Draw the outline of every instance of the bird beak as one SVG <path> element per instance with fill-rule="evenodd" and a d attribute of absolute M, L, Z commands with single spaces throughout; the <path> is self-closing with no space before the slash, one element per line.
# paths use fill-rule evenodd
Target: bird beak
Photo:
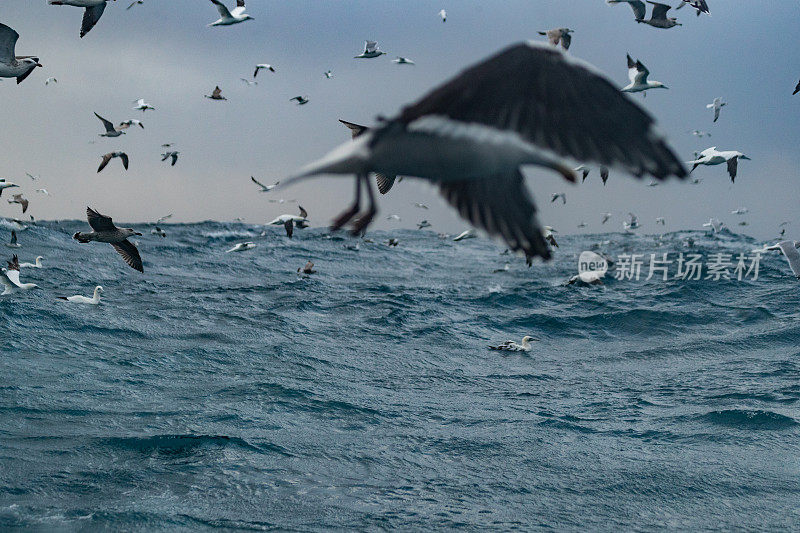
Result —
<path fill-rule="evenodd" d="M 741 158 L 740 159 L 750 160 L 752 159 L 746 156 L 747 155 L 743 155 L 739 157 Z"/>
<path fill-rule="evenodd" d="M 43 67 L 43 65 L 41 63 L 37 62 L 36 65 L 36 67 Z"/>

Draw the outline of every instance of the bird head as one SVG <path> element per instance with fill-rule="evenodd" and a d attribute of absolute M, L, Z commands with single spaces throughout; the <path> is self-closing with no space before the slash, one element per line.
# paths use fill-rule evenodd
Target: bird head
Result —
<path fill-rule="evenodd" d="M 654 82 L 654 88 L 658 88 L 669 89 L 669 87 L 664 84 L 660 82 Z"/>
<path fill-rule="evenodd" d="M 95 294 L 99 294 L 104 292 L 104 291 L 103 287 L 98 285 L 97 287 L 96 285 L 95 291 L 94 289 Z"/>
<path fill-rule="evenodd" d="M 38 58 L 26 58 L 21 60 L 22 63 L 28 65 L 32 65 L 32 68 L 39 67 L 43 67 L 43 65 L 39 62 Z"/>
<path fill-rule="evenodd" d="M 254 17 L 253 17 L 249 15 L 245 15 L 244 20 L 254 20 Z"/>
<path fill-rule="evenodd" d="M 744 154 L 743 153 L 739 153 L 738 158 L 741 159 L 747 160 L 751 160 L 751 158 L 750 158 Z"/>

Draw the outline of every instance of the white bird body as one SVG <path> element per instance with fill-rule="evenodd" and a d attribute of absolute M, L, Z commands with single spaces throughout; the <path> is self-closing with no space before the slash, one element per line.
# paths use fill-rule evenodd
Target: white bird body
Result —
<path fill-rule="evenodd" d="M 738 215 L 743 215 L 748 213 L 750 209 L 742 207 L 735 210 L 731 211 L 731 214 Z"/>
<path fill-rule="evenodd" d="M 738 160 L 743 159 L 747 160 L 751 159 L 741 152 L 737 151 L 719 151 L 715 146 L 702 151 L 696 159 L 688 162 L 692 167 L 692 171 L 700 165 L 709 166 L 713 166 L 725 163 L 728 165 L 728 170 L 732 183 L 735 179 L 738 171 Z"/>
<path fill-rule="evenodd" d="M 208 26 L 225 26 L 237 24 L 249 20 L 253 20 L 253 17 L 245 13 L 245 4 L 244 0 L 237 0 L 237 7 L 232 10 L 228 10 L 228 8 L 218 0 L 210 0 L 217 8 L 220 15 L 219 19 L 209 24 Z"/>
<path fill-rule="evenodd" d="M 146 110 L 155 110 L 156 108 L 152 106 L 152 105 L 145 102 L 144 99 L 139 99 L 135 102 L 136 106 L 131 109 L 138 110 L 140 110 L 144 112 L 146 112 Z"/>
<path fill-rule="evenodd" d="M 37 256 L 35 260 L 35 263 L 23 263 L 19 264 L 20 268 L 43 268 L 41 261 L 43 258 L 43 256 Z"/>
<path fill-rule="evenodd" d="M 624 92 L 643 92 L 652 89 L 658 88 L 669 89 L 661 82 L 647 80 L 650 72 L 639 60 L 634 61 L 629 54 L 627 57 L 630 84 L 620 90 Z"/>
<path fill-rule="evenodd" d="M 60 299 L 73 303 L 93 305 L 98 305 L 100 302 L 100 296 L 103 292 L 103 286 L 96 286 L 94 290 L 93 296 L 91 298 L 80 295 L 71 296 L 69 297 L 59 297 Z"/>
<path fill-rule="evenodd" d="M 0 271 L 0 282 L 4 287 L 3 295 L 11 294 L 20 290 L 28 290 L 39 287 L 35 284 L 29 283 L 21 283 L 19 277 L 19 271 L 20 265 L 17 256 L 13 255 L 12 261 L 8 261 L 8 268 L 3 268 Z"/>
<path fill-rule="evenodd" d="M 365 47 L 363 52 L 359 55 L 353 58 L 375 58 L 380 56 L 386 54 L 386 52 L 379 50 L 378 46 L 376 41 L 367 40 L 365 43 Z"/>
<path fill-rule="evenodd" d="M 447 14 L 445 9 L 441 9 L 439 13 L 438 14 L 442 20 L 443 23 L 445 23 L 447 18 Z"/>
<path fill-rule="evenodd" d="M 720 116 L 721 108 L 727 104 L 725 101 L 724 103 L 720 97 L 716 97 L 711 104 L 706 104 L 706 108 L 714 110 L 714 122 L 717 122 Z"/>
<path fill-rule="evenodd" d="M 251 242 L 242 242 L 244 243 L 239 243 L 230 249 L 226 251 L 226 253 L 247 251 L 256 247 L 255 243 Z"/>
<path fill-rule="evenodd" d="M 507 341 L 498 345 L 494 346 L 489 346 L 490 350 L 503 351 L 507 351 L 520 352 L 522 351 L 527 352 L 532 349 L 530 342 L 536 339 L 530 336 L 524 336 L 520 343 L 517 343 L 513 341 Z"/>
<path fill-rule="evenodd" d="M 274 73 L 275 69 L 272 65 L 268 64 L 257 64 L 253 75 L 254 78 L 257 77 L 259 71 L 263 69 L 269 70 L 270 71 Z"/>

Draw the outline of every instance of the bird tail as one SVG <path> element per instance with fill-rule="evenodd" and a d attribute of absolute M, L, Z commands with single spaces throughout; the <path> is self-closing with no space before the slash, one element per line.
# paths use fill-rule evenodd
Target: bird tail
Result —
<path fill-rule="evenodd" d="M 73 236 L 73 240 L 74 239 L 81 243 L 89 243 L 90 239 L 84 234 L 80 232 L 76 232 Z"/>

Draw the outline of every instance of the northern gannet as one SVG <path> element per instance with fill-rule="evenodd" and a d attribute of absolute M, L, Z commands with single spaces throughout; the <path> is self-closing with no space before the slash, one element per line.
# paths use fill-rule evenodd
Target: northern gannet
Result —
<path fill-rule="evenodd" d="M 30 283 L 21 283 L 19 277 L 19 269 L 20 267 L 17 255 L 13 255 L 12 261 L 7 261 L 8 268 L 3 268 L 0 272 L 0 282 L 4 287 L 4 292 L 0 295 L 5 295 L 13 293 L 19 290 L 27 290 L 37 288 L 38 285 Z"/>
<path fill-rule="evenodd" d="M 796 93 L 800 92 L 800 81 L 799 81 L 794 90 L 792 94 L 793 95 L 798 94 Z"/>
<path fill-rule="evenodd" d="M 219 86 L 216 86 L 211 95 L 204 95 L 206 98 L 214 100 L 227 100 L 227 98 L 223 97 L 221 94 L 221 90 Z"/>
<path fill-rule="evenodd" d="M 686 5 L 690 5 L 696 9 L 698 18 L 703 12 L 710 15 L 710 11 L 707 4 L 706 0 L 682 0 L 682 3 L 675 8 L 676 10 L 680 9 Z"/>
<path fill-rule="evenodd" d="M 376 58 L 387 53 L 380 50 L 379 49 L 376 41 L 366 40 L 364 50 L 360 55 L 353 57 L 356 58 Z"/>
<path fill-rule="evenodd" d="M 531 341 L 539 340 L 529 336 L 524 336 L 519 344 L 513 341 L 506 341 L 498 345 L 490 346 L 489 347 L 490 350 L 501 351 L 508 351 L 517 352 L 524 351 L 526 352 L 531 350 Z"/>
<path fill-rule="evenodd" d="M 253 86 L 258 85 L 258 82 L 254 80 L 250 80 L 246 78 L 240 78 L 241 81 L 249 86 Z"/>
<path fill-rule="evenodd" d="M 140 111 L 145 112 L 148 110 L 155 110 L 156 108 L 152 106 L 152 105 L 145 102 L 145 100 L 141 98 L 134 102 L 136 105 L 131 109 L 138 110 L 142 110 Z"/>
<path fill-rule="evenodd" d="M 725 225 L 724 223 L 715 218 L 711 218 L 708 222 L 701 225 L 704 227 L 711 228 L 714 233 L 719 233 Z"/>
<path fill-rule="evenodd" d="M 628 220 L 623 222 L 623 226 L 625 230 L 630 231 L 640 228 L 640 224 L 638 218 L 635 214 L 628 212 L 629 216 Z"/>
<path fill-rule="evenodd" d="M 749 209 L 745 207 L 741 207 L 731 211 L 731 214 L 738 215 L 743 215 L 748 213 Z"/>
<path fill-rule="evenodd" d="M 297 227 L 302 229 L 308 227 L 309 224 L 307 211 L 301 206 L 298 206 L 300 213 L 299 217 L 298 215 L 285 214 L 281 215 L 269 222 L 268 225 L 279 225 L 284 226 L 287 220 L 292 220 Z"/>
<path fill-rule="evenodd" d="M 648 80 L 649 70 L 638 60 L 634 61 L 629 54 L 627 57 L 628 72 L 630 84 L 621 89 L 622 92 L 643 92 L 651 89 L 658 88 L 669 89 L 661 82 Z"/>
<path fill-rule="evenodd" d="M 23 214 L 26 212 L 29 204 L 29 201 L 21 194 L 14 194 L 11 200 L 8 200 L 8 203 L 11 204 L 16 203 L 21 205 Z"/>
<path fill-rule="evenodd" d="M 256 247 L 256 244 L 248 241 L 249 242 L 244 242 L 236 244 L 235 246 L 227 250 L 226 253 L 247 251 Z"/>
<path fill-rule="evenodd" d="M 27 262 L 19 264 L 20 268 L 43 268 L 43 266 L 41 262 L 43 258 L 43 256 L 37 256 L 34 263 L 29 263 Z"/>
<path fill-rule="evenodd" d="M 661 224 L 659 225 L 665 226 L 665 218 L 663 217 L 657 217 L 655 220 L 656 225 Z"/>
<path fill-rule="evenodd" d="M 605 212 L 607 213 L 603 213 L 602 216 L 601 224 L 605 224 L 611 217 L 612 219 L 613 214 L 609 212 Z"/>
<path fill-rule="evenodd" d="M 574 31 L 568 28 L 557 28 L 544 31 L 538 31 L 539 35 L 547 36 L 549 42 L 554 46 L 558 46 L 560 43 L 564 50 L 568 50 L 571 44 L 571 35 Z"/>
<path fill-rule="evenodd" d="M 686 163 L 693 166 L 690 172 L 694 170 L 700 165 L 711 166 L 727 163 L 728 172 L 732 182 L 735 182 L 738 170 L 738 159 L 750 160 L 750 158 L 738 151 L 717 151 L 716 146 L 707 149 L 701 152 L 699 157 Z"/>
<path fill-rule="evenodd" d="M 274 67 L 272 65 L 268 64 L 258 64 L 255 66 L 255 70 L 253 75 L 254 79 L 258 74 L 260 70 L 265 69 L 270 71 L 271 72 L 276 72 Z"/>
<path fill-rule="evenodd" d="M 577 275 L 572 276 L 566 283 L 568 285 L 572 285 L 578 283 L 586 284 L 591 285 L 604 285 L 603 278 L 606 272 L 598 271 L 590 271 L 586 272 L 583 272 Z"/>
<path fill-rule="evenodd" d="M 133 126 L 138 126 L 142 129 L 144 129 L 144 125 L 140 120 L 134 119 L 130 119 L 125 121 L 120 122 L 117 128 L 119 130 L 127 129 Z"/>
<path fill-rule="evenodd" d="M 27 172 L 26 171 L 26 176 L 27 176 L 33 181 L 34 181 L 38 180 L 40 176 L 38 175 L 33 175 Z M 1 179 L 0 181 L 2 181 Z"/>
<path fill-rule="evenodd" d="M 111 244 L 112 246 L 128 265 L 138 271 L 143 272 L 142 260 L 136 246 L 126 239 L 132 236 L 141 236 L 142 234 L 131 228 L 119 228 L 114 225 L 111 217 L 103 215 L 87 206 L 87 220 L 93 231 L 87 233 L 83 232 L 76 232 L 72 237 L 80 243 L 88 243 L 92 241 Z"/>
<path fill-rule="evenodd" d="M 221 18 L 207 25 L 210 27 L 215 26 L 224 26 L 231 25 L 243 22 L 247 20 L 253 20 L 253 17 L 245 13 L 245 0 L 237 0 L 236 5 L 237 7 L 230 11 L 228 9 L 223 3 L 218 0 L 210 0 L 217 8 Z"/>
<path fill-rule="evenodd" d="M 783 253 L 787 260 L 794 275 L 800 280 L 800 252 L 796 249 L 800 247 L 800 241 L 782 241 L 772 246 L 766 247 L 762 250 L 755 250 L 759 252 L 779 250 Z"/>
<path fill-rule="evenodd" d="M 83 38 L 95 25 L 99 21 L 105 9 L 108 0 L 49 0 L 49 5 L 66 5 L 85 8 L 79 37 Z"/>
<path fill-rule="evenodd" d="M 103 287 L 99 285 L 95 287 L 92 299 L 84 296 L 78 295 L 67 297 L 58 297 L 59 299 L 74 303 L 93 305 L 98 305 L 100 301 L 100 296 L 103 292 Z"/>
<path fill-rule="evenodd" d="M 414 104 L 404 107 L 401 113 L 305 167 L 281 186 L 316 174 L 356 174 L 357 192 L 365 185 L 369 201 L 369 208 L 352 227 L 356 235 L 368 226 L 377 211 L 367 175 L 371 172 L 422 177 L 437 184 L 446 200 L 457 209 L 462 216 L 491 235 L 501 236 L 513 250 L 522 250 L 529 259 L 537 255 L 547 258 L 551 255 L 542 236 L 520 167 L 528 164 L 551 168 L 570 181 L 576 180 L 573 171 L 560 161 L 560 157 L 618 167 L 638 176 L 649 174 L 657 178 L 684 177 L 688 174 L 662 137 L 655 131 L 653 118 L 589 66 L 548 45 L 525 43 L 512 46 L 461 73 Z M 350 208 L 333 224 L 336 230 L 359 213 L 360 193 Z"/>
<path fill-rule="evenodd" d="M 102 117 L 94 111 L 95 116 L 99 119 L 104 126 L 105 130 L 105 133 L 97 134 L 100 136 L 112 138 L 122 136 L 125 132 L 115 128 L 113 123 Z"/>
<path fill-rule="evenodd" d="M 101 172 L 108 164 L 112 159 L 119 157 L 123 164 L 124 169 L 128 171 L 129 163 L 129 157 L 125 152 L 119 151 L 110 152 L 102 156 L 102 160 L 98 168 L 97 173 Z"/>
<path fill-rule="evenodd" d="M 323 73 L 326 79 L 332 79 L 333 77 L 333 75 L 332 70 L 329 69 Z"/>
<path fill-rule="evenodd" d="M 706 107 L 708 109 L 713 109 L 714 113 L 714 118 L 713 122 L 717 122 L 720 115 L 721 108 L 728 104 L 722 101 L 722 98 L 718 97 L 713 100 L 712 104 L 707 104 Z"/>
<path fill-rule="evenodd" d="M 137 5 L 142 5 L 144 2 L 144 0 L 134 0 L 134 1 L 130 3 L 126 9 L 126 10 L 130 10 L 132 8 Z"/>
<path fill-rule="evenodd" d="M 15 30 L 3 24 L 0 24 L 0 78 L 16 78 L 17 84 L 19 84 L 26 78 L 27 78 L 36 67 L 42 67 L 38 57 L 30 56 L 15 56 L 15 48 L 19 35 Z"/>
<path fill-rule="evenodd" d="M 159 236 L 163 238 L 166 238 L 167 234 L 166 233 L 163 229 L 158 226 L 156 226 L 151 230 L 151 234 Z"/>
<path fill-rule="evenodd" d="M 259 193 L 260 192 L 268 192 L 275 188 L 280 182 L 278 181 L 271 185 L 265 185 L 251 176 L 251 181 L 260 187 Z"/>

